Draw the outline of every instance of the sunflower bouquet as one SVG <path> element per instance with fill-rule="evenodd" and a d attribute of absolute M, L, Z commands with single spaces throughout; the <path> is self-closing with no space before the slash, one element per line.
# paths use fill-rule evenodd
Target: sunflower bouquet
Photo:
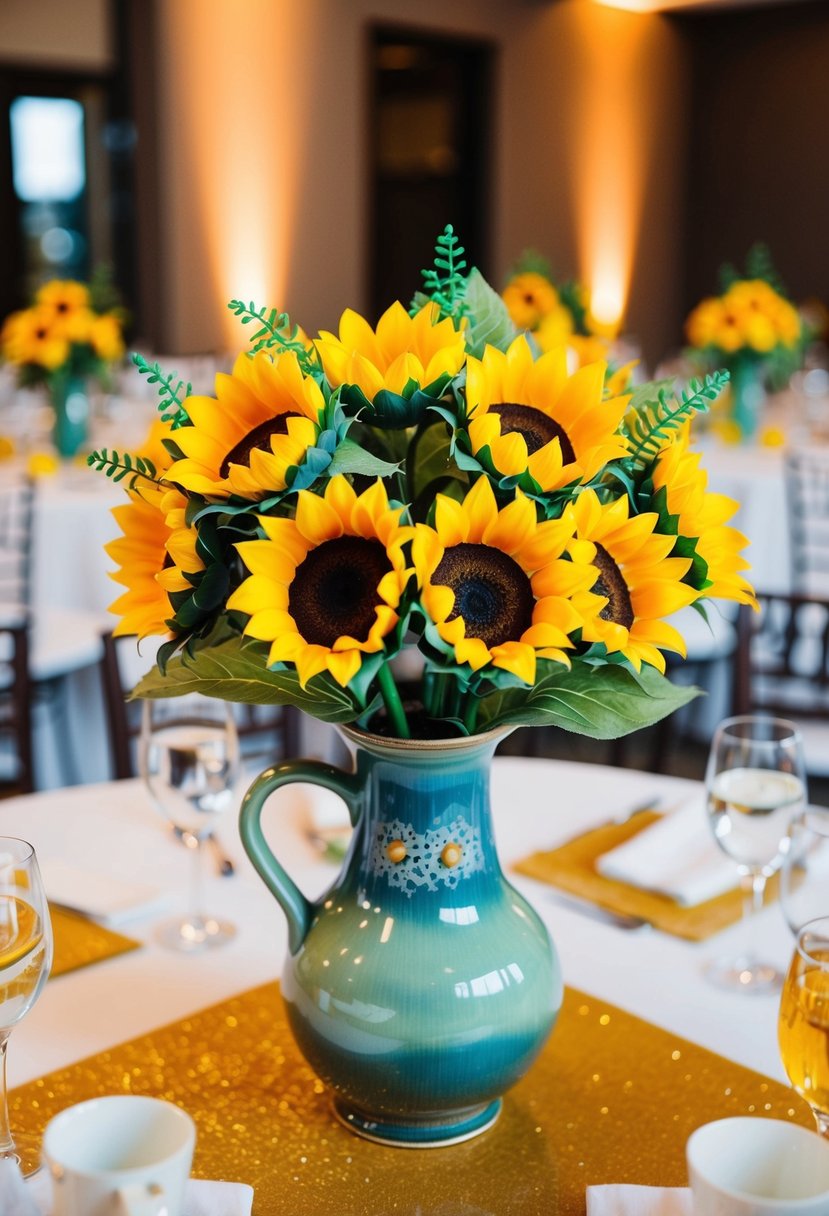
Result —
<path fill-rule="evenodd" d="M 107 282 L 100 278 L 89 285 L 73 280 L 51 280 L 39 288 L 30 307 L 9 315 L 0 332 L 0 353 L 3 359 L 18 368 L 18 381 L 22 388 L 46 382 L 61 374 L 104 379 L 111 365 L 124 356 L 123 319 Z"/>
<path fill-rule="evenodd" d="M 698 361 L 709 367 L 724 366 L 731 371 L 730 410 L 732 422 L 743 437 L 750 438 L 755 432 L 766 385 L 774 387 L 784 384 L 802 362 L 804 343 L 807 337 L 797 309 L 787 298 L 765 246 L 757 245 L 748 254 L 744 274 L 728 264 L 720 269 L 721 295 L 704 299 L 691 312 L 686 322 L 686 336 Z"/>
<path fill-rule="evenodd" d="M 689 445 L 688 420 L 717 397 L 728 376 L 714 373 L 675 398 L 668 383 L 639 387 L 633 394 L 599 362 L 569 374 L 562 348 L 539 355 L 515 326 L 502 299 L 465 260 L 450 228 L 438 240 L 435 263 L 408 309 L 395 301 L 373 326 L 349 308 L 334 331 L 306 340 L 285 314 L 232 300 L 230 307 L 253 332 L 250 348 L 238 356 L 231 373 L 216 376 L 215 396 L 193 396 L 188 385 L 137 359 L 159 390 L 164 457 L 98 451 L 88 462 L 125 486 L 128 499 L 113 511 L 122 534 L 108 546 L 124 594 L 113 604 L 118 634 L 165 635 L 156 666 L 135 689 L 140 697 L 174 696 L 196 691 L 233 701 L 292 704 L 327 722 L 353 722 L 403 738 L 469 734 L 502 725 L 554 724 L 598 738 L 613 738 L 655 721 L 687 701 L 695 690 L 674 687 L 665 677 L 665 649 L 684 653 L 684 641 L 668 616 L 714 596 L 749 603 L 753 592 L 743 576 L 745 539 L 728 524 L 737 504 L 706 491 L 706 477 Z"/>
<path fill-rule="evenodd" d="M 541 254 L 528 249 L 519 258 L 503 293 L 503 299 L 513 322 L 518 329 L 530 332 L 542 353 L 565 345 L 573 352 L 579 366 L 607 359 L 611 341 L 617 333 L 597 320 L 591 310 L 589 292 L 584 285 L 575 280 L 556 282 L 550 263 Z"/>

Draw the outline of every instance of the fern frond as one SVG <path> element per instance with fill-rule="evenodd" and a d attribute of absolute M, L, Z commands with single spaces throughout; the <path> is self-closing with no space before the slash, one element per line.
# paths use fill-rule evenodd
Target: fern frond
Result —
<path fill-rule="evenodd" d="M 129 490 L 134 489 L 137 481 L 142 479 L 157 485 L 161 484 L 157 474 L 157 470 L 152 460 L 145 456 L 132 455 L 128 453 L 121 454 L 116 450 L 104 449 L 92 452 L 87 458 L 87 466 L 103 472 L 114 482 L 122 482 L 129 477 Z"/>
<path fill-rule="evenodd" d="M 441 318 L 450 317 L 457 320 L 468 313 L 465 297 L 467 278 L 467 263 L 464 256 L 465 251 L 454 231 L 452 225 L 448 224 L 436 240 L 433 268 L 423 270 L 424 293 L 439 306 Z M 414 301 L 409 310 L 412 315 L 418 310 L 419 304 Z"/>
<path fill-rule="evenodd" d="M 637 468 L 644 469 L 664 445 L 670 434 L 680 428 L 694 413 L 707 412 L 711 404 L 719 395 L 728 382 L 730 374 L 725 370 L 719 370 L 699 380 L 692 380 L 678 397 L 666 388 L 658 389 L 655 400 L 644 400 L 629 412 L 623 423 L 622 430 L 630 444 L 630 455 L 627 459 Z"/>
<path fill-rule="evenodd" d="M 288 313 L 265 307 L 257 309 L 253 301 L 247 304 L 243 301 L 234 299 L 228 303 L 228 309 L 245 325 L 255 324 L 257 328 L 250 340 L 249 354 L 253 355 L 264 349 L 276 349 L 280 351 L 291 351 L 296 355 L 301 368 L 307 376 L 318 370 L 314 347 L 309 350 L 299 336 L 299 327 L 292 322 Z"/>
<path fill-rule="evenodd" d="M 157 362 L 150 364 L 143 355 L 134 352 L 130 358 L 141 374 L 148 376 L 148 383 L 157 385 L 157 394 L 159 398 L 158 409 L 163 420 L 170 423 L 172 431 L 190 424 L 189 416 L 183 406 L 184 400 L 192 394 L 192 387 L 190 383 L 176 378 L 176 373 L 165 374 Z"/>

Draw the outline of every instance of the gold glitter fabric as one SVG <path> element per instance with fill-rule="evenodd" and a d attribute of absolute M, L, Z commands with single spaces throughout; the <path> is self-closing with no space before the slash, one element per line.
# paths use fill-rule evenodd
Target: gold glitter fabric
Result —
<path fill-rule="evenodd" d="M 500 1119 L 490 1131 L 464 1144 L 432 1150 L 388 1148 L 361 1140 L 333 1120 L 326 1090 L 297 1052 L 284 1016 L 277 983 L 251 990 L 192 1016 L 21 1087 L 10 1094 L 11 1127 L 38 1134 L 49 1119 L 68 1105 L 100 1094 L 136 1093 L 160 1096 L 183 1106 L 198 1123 L 195 1176 L 249 1182 L 255 1189 L 254 1216 L 584 1216 L 587 1185 L 618 1182 L 674 1186 L 687 1184 L 684 1145 L 692 1129 L 710 1120 L 740 1113 L 782 1118 L 811 1127 L 809 1108 L 789 1089 L 659 1029 L 600 1000 L 569 989 L 556 1028 L 536 1064 L 506 1098 Z"/>
<path fill-rule="evenodd" d="M 55 977 L 135 949 L 141 944 L 137 941 L 92 922 L 85 918 L 63 909 L 50 906 L 50 916 L 54 939 L 54 956 L 50 976 Z"/>
<path fill-rule="evenodd" d="M 535 853 L 511 866 L 515 871 L 579 896 L 615 912 L 642 917 L 664 932 L 689 940 L 702 941 L 739 920 L 743 911 L 743 897 L 735 882 L 735 888 L 716 897 L 692 906 L 682 905 L 665 896 L 646 891 L 600 874 L 595 867 L 598 858 L 644 829 L 661 817 L 652 812 L 643 812 L 627 823 L 604 825 L 553 850 Z M 770 902 L 777 898 L 779 880 L 775 875 L 766 885 L 765 901 Z"/>

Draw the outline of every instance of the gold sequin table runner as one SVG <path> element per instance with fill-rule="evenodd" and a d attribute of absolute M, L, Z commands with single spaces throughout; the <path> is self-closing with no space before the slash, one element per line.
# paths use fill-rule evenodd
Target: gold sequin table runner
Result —
<path fill-rule="evenodd" d="M 198 1123 L 195 1176 L 248 1182 L 256 1188 L 253 1216 L 584 1216 L 586 1185 L 609 1182 L 685 1185 L 684 1144 L 691 1130 L 703 1122 L 729 1115 L 750 1113 L 785 1118 L 812 1127 L 808 1107 L 787 1088 L 596 999 L 568 989 L 559 1021 L 543 1053 L 523 1081 L 507 1095 L 499 1123 L 479 1139 L 437 1150 L 385 1148 L 358 1139 L 332 1119 L 325 1089 L 299 1055 L 287 1026 L 276 982 L 248 991 L 189 1017 L 16 1089 L 10 1099 L 12 1126 L 39 1133 L 50 1117 L 69 1104 L 100 1094 L 127 1092 L 157 1095 L 183 1105 Z"/>
<path fill-rule="evenodd" d="M 140 942 L 97 924 L 65 909 L 50 905 L 50 916 L 54 939 L 54 954 L 51 976 L 56 977 L 88 965 L 136 949 Z"/>

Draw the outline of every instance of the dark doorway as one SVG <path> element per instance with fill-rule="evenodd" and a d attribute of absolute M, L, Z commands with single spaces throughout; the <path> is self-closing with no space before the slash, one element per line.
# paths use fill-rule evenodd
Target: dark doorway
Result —
<path fill-rule="evenodd" d="M 131 173 L 135 131 L 125 111 L 122 86 L 117 73 L 93 73 L 0 64 L 0 224 L 6 250 L 6 273 L 0 277 L 0 317 L 29 303 L 35 288 L 50 278 L 87 280 L 97 267 L 108 265 L 127 303 L 131 305 L 134 294 L 134 257 Z"/>
<path fill-rule="evenodd" d="M 373 320 L 396 298 L 408 305 L 414 291 L 422 287 L 421 270 L 432 263 L 435 237 L 451 222 L 466 249 L 468 262 L 487 274 L 491 207 L 490 164 L 494 48 L 489 43 L 376 25 L 370 30 L 369 263 L 369 308 Z"/>

